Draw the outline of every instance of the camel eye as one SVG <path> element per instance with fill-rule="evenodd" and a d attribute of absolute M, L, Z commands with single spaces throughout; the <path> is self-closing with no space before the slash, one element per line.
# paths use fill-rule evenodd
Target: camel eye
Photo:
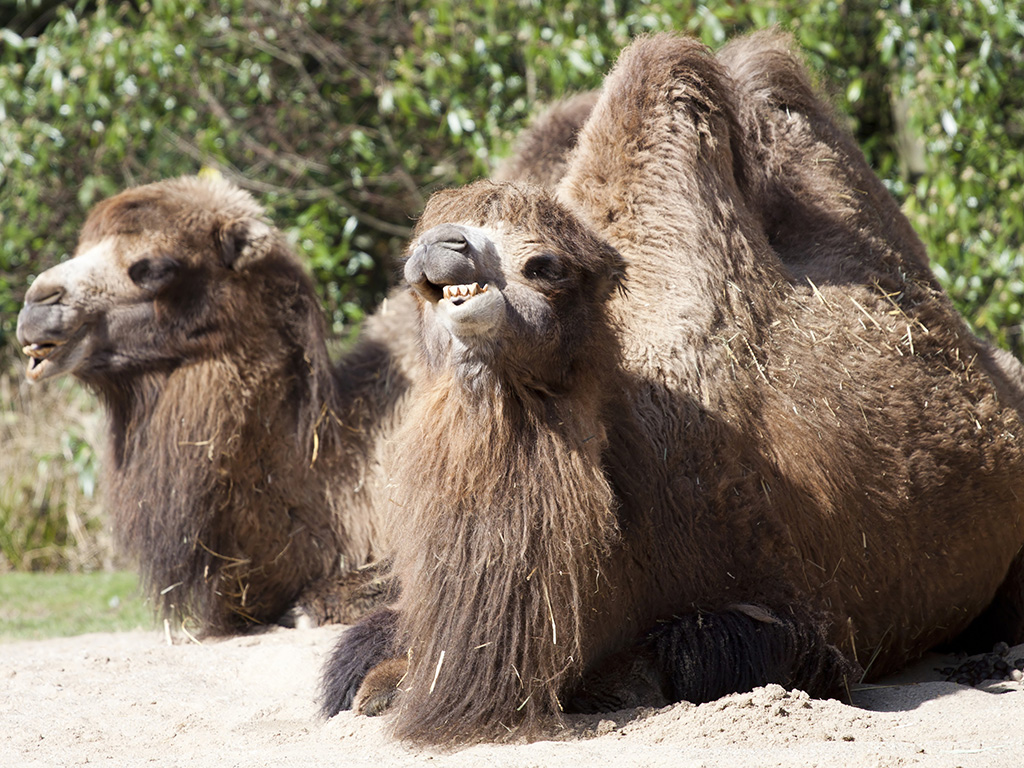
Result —
<path fill-rule="evenodd" d="M 548 253 L 533 256 L 527 260 L 522 270 L 522 274 L 529 279 L 552 280 L 557 279 L 561 277 L 562 271 L 560 261 L 554 254 Z"/>
<path fill-rule="evenodd" d="M 139 287 L 149 291 L 157 292 L 168 286 L 176 278 L 181 265 L 174 259 L 167 257 L 141 258 L 128 268 L 128 277 Z"/>

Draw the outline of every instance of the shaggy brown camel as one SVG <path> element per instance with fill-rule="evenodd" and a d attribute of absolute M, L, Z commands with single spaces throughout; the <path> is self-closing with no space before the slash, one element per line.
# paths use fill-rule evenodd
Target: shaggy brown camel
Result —
<path fill-rule="evenodd" d="M 902 250 L 911 231 L 875 210 L 878 201 L 849 187 L 858 172 L 816 163 L 845 206 L 816 211 L 805 240 L 783 247 L 784 215 L 769 240 L 763 200 L 764 159 L 738 119 L 745 107 L 724 67 L 696 41 L 659 35 L 624 50 L 581 134 L 555 202 L 541 188 L 474 186 L 429 203 L 405 267 L 423 311 L 420 342 L 425 356 L 409 417 L 398 436 L 395 498 L 404 535 L 396 540 L 395 569 L 404 589 L 396 610 L 376 612 L 344 635 L 324 670 L 324 713 L 350 705 L 372 712 L 397 699 L 394 728 L 403 739 L 442 743 L 536 735 L 568 709 L 591 710 L 711 698 L 773 681 L 830 696 L 852 675 L 880 676 L 961 632 L 991 603 L 1024 541 L 1024 431 L 1007 384 L 978 362 L 985 348 L 964 326 L 916 253 Z M 603 299 L 600 269 L 577 267 L 611 245 L 628 262 L 628 294 Z M 818 247 L 816 226 L 834 220 L 844 252 Z M 821 130 L 821 147 L 836 152 L 848 147 Z"/>
<path fill-rule="evenodd" d="M 71 373 L 98 394 L 110 418 L 110 450 L 104 465 L 106 497 L 119 543 L 139 561 L 145 593 L 168 615 L 193 618 L 203 632 L 226 633 L 251 623 L 274 622 L 295 605 L 318 620 L 352 620 L 362 606 L 345 604 L 336 587 L 343 574 L 382 554 L 382 536 L 374 511 L 384 483 L 377 468 L 381 444 L 401 403 L 417 354 L 391 326 L 410 300 L 402 295 L 369 321 L 359 345 L 336 367 L 328 359 L 322 314 L 309 278 L 251 196 L 223 180 L 188 177 L 131 189 L 97 205 L 86 220 L 75 257 L 42 273 L 28 290 L 17 333 L 31 359 L 27 377 L 34 381 Z"/>

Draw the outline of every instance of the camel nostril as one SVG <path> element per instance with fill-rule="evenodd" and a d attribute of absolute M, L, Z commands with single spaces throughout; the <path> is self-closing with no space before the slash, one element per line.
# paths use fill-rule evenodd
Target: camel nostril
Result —
<path fill-rule="evenodd" d="M 62 287 L 46 286 L 40 283 L 37 287 L 34 283 L 27 293 L 24 302 L 39 305 L 50 305 L 58 303 L 66 293 Z"/>
<path fill-rule="evenodd" d="M 471 246 L 464 232 L 459 226 L 451 224 L 442 224 L 431 229 L 420 238 L 420 243 L 425 246 L 432 247 L 437 247 L 460 254 L 468 254 Z"/>
<path fill-rule="evenodd" d="M 430 280 L 427 275 L 427 263 L 429 247 L 421 243 L 414 250 L 407 260 L 404 267 L 404 276 L 410 287 L 426 300 L 435 303 L 442 298 L 442 288 Z"/>
<path fill-rule="evenodd" d="M 451 251 L 454 251 L 458 253 L 466 253 L 470 247 L 468 240 L 464 237 L 460 236 L 456 239 L 446 239 L 435 244 L 439 246 Z"/>

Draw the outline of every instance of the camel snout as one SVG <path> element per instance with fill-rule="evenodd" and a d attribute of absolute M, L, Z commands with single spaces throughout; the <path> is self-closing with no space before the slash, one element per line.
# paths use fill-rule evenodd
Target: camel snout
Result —
<path fill-rule="evenodd" d="M 428 301 L 435 303 L 443 299 L 445 286 L 470 284 L 480 280 L 479 253 L 463 229 L 453 224 L 443 224 L 429 230 L 420 237 L 405 264 L 404 272 L 406 280 L 415 291 Z"/>
<path fill-rule="evenodd" d="M 76 313 L 70 308 L 60 303 L 65 291 L 44 286 L 37 296 L 32 296 L 32 289 L 27 293 L 25 303 L 18 315 L 16 337 L 21 345 L 28 346 L 61 342 L 77 328 Z"/>

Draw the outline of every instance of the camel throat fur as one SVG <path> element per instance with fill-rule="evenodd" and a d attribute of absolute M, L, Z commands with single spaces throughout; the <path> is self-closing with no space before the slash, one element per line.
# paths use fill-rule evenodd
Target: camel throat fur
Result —
<path fill-rule="evenodd" d="M 526 405 L 496 394 L 492 403 L 467 402 L 456 387 L 441 385 L 422 401 L 400 436 L 403 454 L 397 464 L 397 522 L 419 546 L 406 549 L 396 566 L 404 587 L 398 650 L 410 654 L 398 726 L 401 737 L 421 740 L 494 738 L 531 732 L 560 711 L 559 693 L 580 674 L 584 627 L 592 618 L 596 593 L 603 588 L 600 565 L 617 533 L 613 496 L 600 466 L 605 437 L 598 418 L 580 418 L 580 408 L 545 419 L 543 403 Z"/>

